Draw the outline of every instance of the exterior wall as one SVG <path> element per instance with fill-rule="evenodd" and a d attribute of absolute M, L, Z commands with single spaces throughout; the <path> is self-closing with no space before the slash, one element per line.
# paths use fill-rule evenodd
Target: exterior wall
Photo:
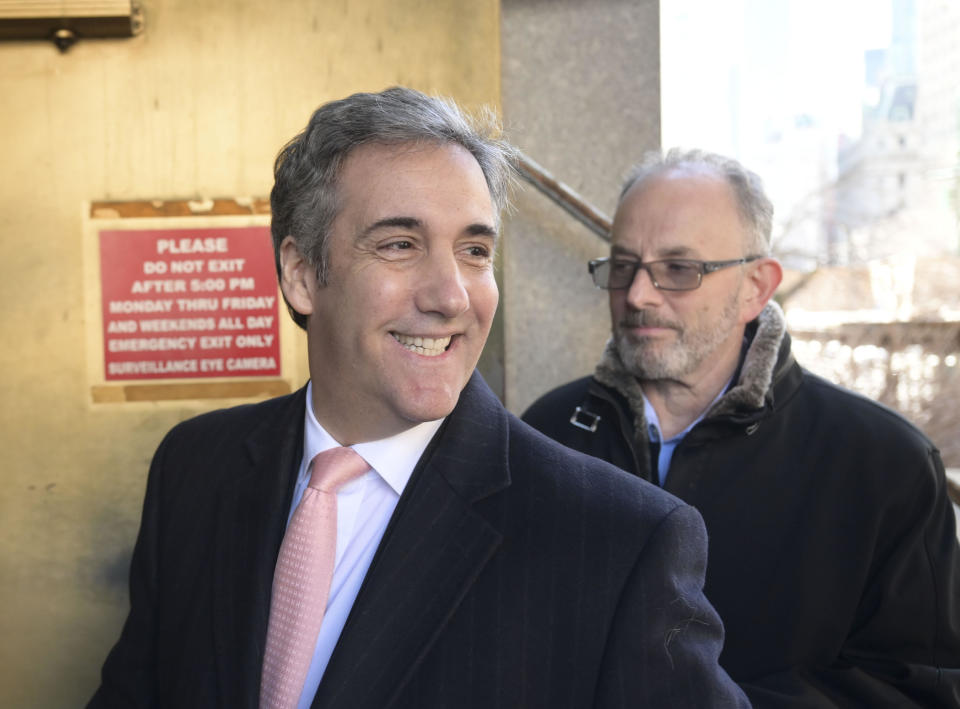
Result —
<path fill-rule="evenodd" d="M 947 253 L 960 254 L 960 80 L 960 47 L 955 39 L 960 35 L 960 4 L 946 0 L 920 0 L 918 7 L 918 78 L 920 89 L 918 97 L 918 122 L 923 143 L 920 148 L 927 170 L 922 178 L 923 186 L 930 194 L 930 202 L 933 212 L 941 218 L 935 224 L 939 229 L 937 243 Z"/>
<path fill-rule="evenodd" d="M 921 0 L 896 5 L 890 49 L 870 51 L 876 71 L 867 86 L 879 92 L 879 105 L 865 116 L 863 139 L 840 152 L 836 222 L 841 227 L 834 261 L 843 264 L 907 253 L 922 256 L 955 255 L 960 247 L 960 204 L 957 200 L 960 140 L 960 84 L 956 79 L 960 56 L 955 38 L 960 27 L 960 6 L 947 0 Z"/>
<path fill-rule="evenodd" d="M 660 147 L 659 4 L 656 0 L 502 0 L 503 100 L 505 121 L 512 141 L 533 159 L 599 209 L 612 216 L 623 177 L 644 151 Z M 506 405 L 517 414 L 546 390 L 592 371 L 610 331 L 606 296 L 592 286 L 585 261 L 606 254 L 609 246 L 528 185 L 516 195 L 516 210 L 506 223 L 503 274 L 504 329 L 506 341 Z"/>
<path fill-rule="evenodd" d="M 0 162 L 0 330 L 0 424 L 4 445 L 0 493 L 0 706 L 38 709 L 82 705 L 96 686 L 100 664 L 117 636 L 127 608 L 126 575 L 150 457 L 164 433 L 179 420 L 234 401 L 212 400 L 93 407 L 89 402 L 84 355 L 85 330 L 81 248 L 82 203 L 87 200 L 169 199 L 268 195 L 273 158 L 283 143 L 301 129 L 317 104 L 359 90 L 376 90 L 398 83 L 452 96 L 468 106 L 498 102 L 500 86 L 499 3 L 495 0 L 358 0 L 330 2 L 233 0 L 145 0 L 145 33 L 128 40 L 85 40 L 62 55 L 48 43 L 0 43 L 0 136 L 3 158 Z"/>

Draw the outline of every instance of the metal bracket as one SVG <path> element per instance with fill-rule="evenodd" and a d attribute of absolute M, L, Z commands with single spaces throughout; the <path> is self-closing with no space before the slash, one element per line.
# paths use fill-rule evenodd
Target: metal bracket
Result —
<path fill-rule="evenodd" d="M 601 420 L 601 416 L 592 412 L 586 410 L 577 405 L 570 419 L 570 423 L 577 427 L 588 431 L 592 433 L 596 432 L 598 424 Z"/>

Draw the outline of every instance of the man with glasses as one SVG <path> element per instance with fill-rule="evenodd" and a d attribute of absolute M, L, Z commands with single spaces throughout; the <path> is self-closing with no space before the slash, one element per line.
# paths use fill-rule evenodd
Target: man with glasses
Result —
<path fill-rule="evenodd" d="M 960 556 L 940 453 L 920 431 L 884 407 L 832 385 L 802 369 L 792 357 L 782 311 L 771 299 L 782 277 L 781 266 L 768 254 L 773 210 L 758 177 L 732 160 L 703 151 L 650 155 L 625 183 L 613 224 L 611 255 L 588 264 L 596 286 L 608 290 L 613 332 L 593 375 L 567 384 L 542 397 L 524 414 L 525 421 L 566 445 L 607 460 L 662 487 L 699 509 L 706 523 L 711 546 L 705 591 L 725 622 L 727 637 L 721 663 L 759 707 L 960 707 Z"/>

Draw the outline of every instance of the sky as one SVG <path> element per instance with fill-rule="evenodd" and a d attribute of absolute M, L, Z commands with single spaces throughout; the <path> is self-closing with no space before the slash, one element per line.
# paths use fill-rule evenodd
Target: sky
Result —
<path fill-rule="evenodd" d="M 700 147 L 747 160 L 761 150 L 764 136 L 803 115 L 809 116 L 828 128 L 855 138 L 859 136 L 863 102 L 864 50 L 889 46 L 890 34 L 890 0 L 661 0 L 661 61 L 662 133 L 664 146 Z"/>

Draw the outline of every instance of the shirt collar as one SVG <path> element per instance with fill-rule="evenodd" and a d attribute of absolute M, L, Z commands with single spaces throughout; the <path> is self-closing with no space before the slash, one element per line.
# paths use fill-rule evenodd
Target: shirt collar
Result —
<path fill-rule="evenodd" d="M 641 394 L 643 398 L 644 410 L 644 415 L 647 425 L 647 431 L 648 439 L 653 442 L 674 443 L 680 440 L 698 423 L 703 419 L 705 415 L 713 406 L 726 392 L 733 380 L 732 377 L 714 399 L 686 428 L 667 441 L 662 441 L 661 429 L 658 416 L 654 408 L 641 388 Z"/>
<path fill-rule="evenodd" d="M 390 486 L 398 495 L 402 493 L 416 465 L 430 441 L 442 424 L 444 419 L 421 423 L 393 436 L 383 439 L 355 444 L 351 446 Z M 312 407 L 312 381 L 307 385 L 304 430 L 304 459 L 309 462 L 316 454 L 340 445 L 322 426 L 315 417 Z"/>

